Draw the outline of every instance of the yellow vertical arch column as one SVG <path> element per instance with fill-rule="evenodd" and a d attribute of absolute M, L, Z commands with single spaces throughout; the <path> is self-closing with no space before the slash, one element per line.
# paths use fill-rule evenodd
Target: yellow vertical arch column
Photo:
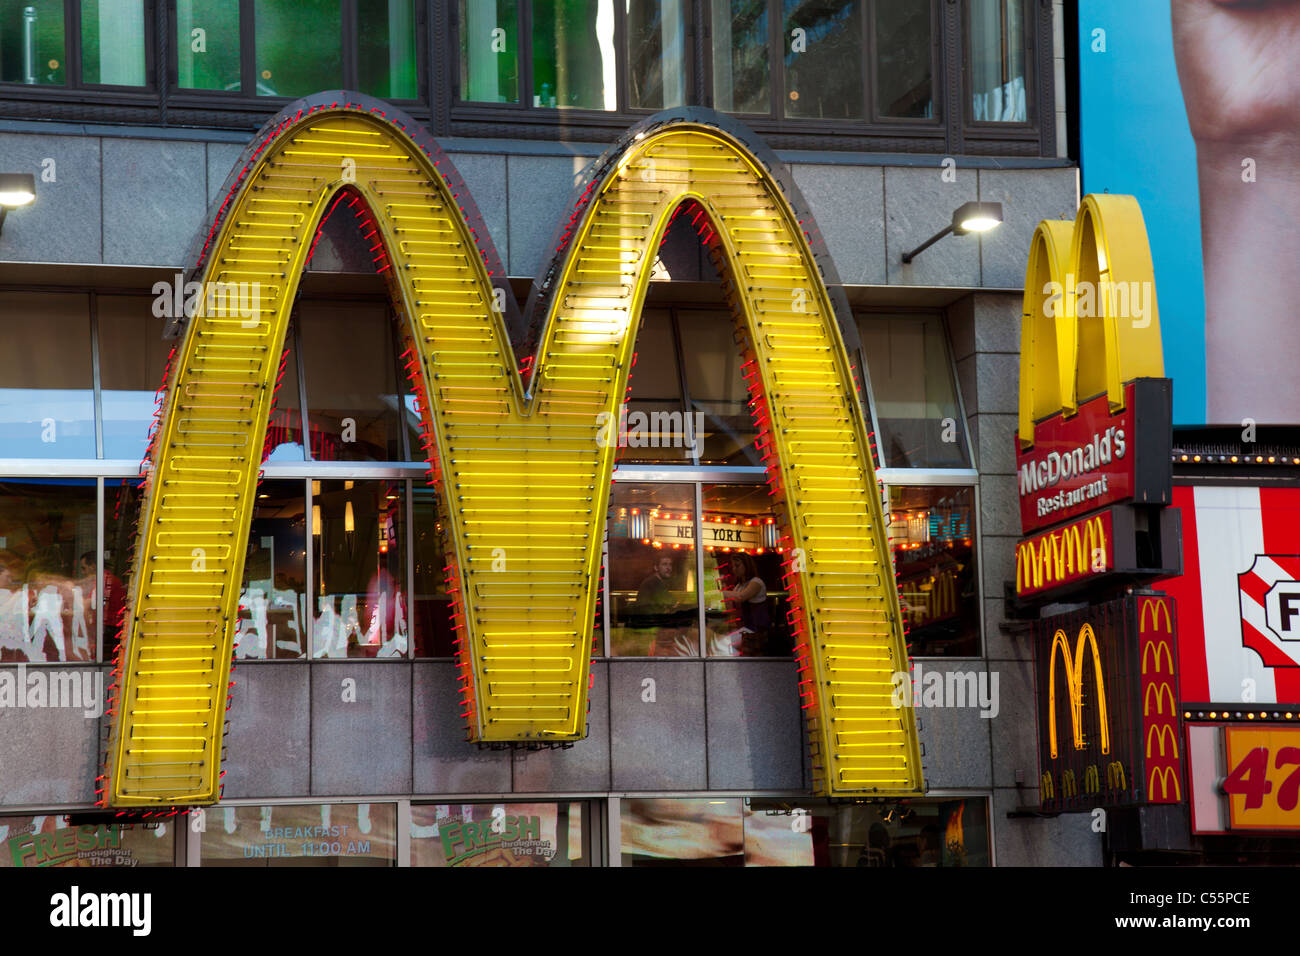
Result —
<path fill-rule="evenodd" d="M 834 310 L 808 239 L 773 175 L 735 135 L 708 123 L 686 118 L 644 123 L 590 182 L 578 203 L 532 318 L 540 327 L 531 375 L 525 382 L 489 267 L 497 257 L 466 220 L 458 176 L 439 172 L 444 159 L 402 124 L 352 96 L 286 116 L 266 135 L 202 246 L 206 283 L 258 282 L 261 309 L 254 317 L 198 314 L 190 318 L 169 386 L 143 515 L 108 755 L 105 802 L 118 806 L 194 805 L 218 799 L 222 729 L 244 553 L 271 399 L 291 303 L 322 211 L 341 190 L 359 197 L 371 214 L 370 233 L 406 333 L 406 360 L 419 397 L 431 467 L 441 490 L 454 554 L 450 570 L 464 715 L 470 739 L 485 743 L 572 741 L 583 737 L 603 529 L 616 448 L 600 439 L 602 425 L 618 421 L 649 274 L 668 220 L 683 203 L 696 202 L 708 215 L 735 314 L 748 339 L 751 383 L 774 488 L 783 501 L 802 691 L 818 792 L 835 795 L 911 795 L 924 790 L 912 711 L 892 706 L 893 675 L 909 666 L 879 493 L 853 374 Z"/>

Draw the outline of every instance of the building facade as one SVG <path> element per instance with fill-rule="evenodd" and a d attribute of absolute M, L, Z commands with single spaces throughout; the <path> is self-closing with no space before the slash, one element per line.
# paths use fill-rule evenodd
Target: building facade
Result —
<path fill-rule="evenodd" d="M 1039 815 L 1033 650 L 1022 628 L 1002 626 L 1019 523 L 1014 459 L 1022 288 L 1029 240 L 1040 219 L 1074 219 L 1079 171 L 1067 154 L 1066 28 L 1060 8 L 1021 0 L 786 2 L 454 2 L 411 0 L 215 4 L 85 1 L 0 5 L 0 171 L 35 174 L 37 200 L 7 217 L 0 233 L 0 561 L 0 821 L 4 866 L 70 859 L 211 865 L 288 863 L 646 865 L 664 862 L 835 865 L 1099 865 L 1103 839 L 1086 815 Z M 348 88 L 389 101 L 430 130 L 466 183 L 521 306 L 541 282 L 574 191 L 590 163 L 633 124 L 664 107 L 703 106 L 734 115 L 777 153 L 808 203 L 851 305 L 893 556 L 910 637 L 927 795 L 905 800 L 837 804 L 814 798 L 775 524 L 731 314 L 696 223 L 682 216 L 666 236 L 646 297 L 610 505 L 587 738 L 562 749 L 485 749 L 465 742 L 452 651 L 443 513 L 420 448 L 416 399 L 401 363 L 397 324 L 362 221 L 337 209 L 317 237 L 294 309 L 247 549 L 221 803 L 179 826 L 66 826 L 65 814 L 94 807 L 103 753 L 103 708 L 141 499 L 141 465 L 172 346 L 163 331 L 226 180 L 255 130 L 297 96 Z M 949 238 L 902 262 L 968 201 L 1001 202 L 1006 220 L 990 233 Z"/>

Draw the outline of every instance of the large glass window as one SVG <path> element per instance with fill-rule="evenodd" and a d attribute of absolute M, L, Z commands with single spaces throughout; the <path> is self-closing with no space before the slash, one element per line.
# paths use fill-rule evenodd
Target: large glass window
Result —
<path fill-rule="evenodd" d="M 64 0 L 0 0 L 0 82 L 34 85 L 62 85 L 66 83 L 65 26 Z"/>
<path fill-rule="evenodd" d="M 467 101 L 490 103 L 516 103 L 520 101 L 519 78 L 519 0 L 460 0 L 460 58 L 461 98 Z"/>
<path fill-rule="evenodd" d="M 417 485 L 413 491 L 413 519 L 414 579 L 412 583 L 412 631 L 415 657 L 453 657 L 455 651 L 451 612 L 451 598 L 447 591 L 445 550 L 448 532 L 442 520 L 440 496 L 436 489 Z"/>
<path fill-rule="evenodd" d="M 145 13 L 143 0 L 81 0 L 81 36 L 82 82 L 88 85 L 146 86 Z"/>
<path fill-rule="evenodd" d="M 1029 96 L 1026 69 L 1026 24 L 1023 0 L 967 0 L 966 12 L 969 34 L 968 67 L 971 101 L 971 119 L 976 122 L 1023 123 L 1028 119 Z"/>
<path fill-rule="evenodd" d="M 863 115 L 863 49 L 862 0 L 783 0 L 784 27 L 785 115 L 792 118 L 837 119 L 861 119 Z"/>
<path fill-rule="evenodd" d="M 970 466 L 963 418 L 960 413 L 943 320 L 938 315 L 858 315 L 858 324 L 880 431 L 877 443 L 887 467 L 965 468 Z"/>
<path fill-rule="evenodd" d="M 741 370 L 740 353 L 731 313 L 723 310 L 680 309 L 677 314 L 682 340 L 682 353 L 691 412 L 701 414 L 704 428 L 699 453 L 700 464 L 762 465 L 754 444 L 757 432 L 749 405 L 749 391 Z"/>
<path fill-rule="evenodd" d="M 699 640 L 697 569 L 694 549 L 695 507 L 694 486 L 675 484 L 638 484 L 618 482 L 612 490 L 608 524 L 610 616 L 610 651 L 613 656 L 698 656 Z"/>
<path fill-rule="evenodd" d="M 166 320 L 152 315 L 152 299 L 145 297 L 100 295 L 96 304 L 99 344 L 103 452 L 105 458 L 141 460 L 147 449 L 149 431 L 154 417 L 157 392 L 162 385 L 168 357 L 177 341 L 163 340 L 163 330 Z"/>
<path fill-rule="evenodd" d="M 300 311 L 312 457 L 319 460 L 402 461 L 405 457 L 402 444 L 399 390 L 393 324 L 386 304 L 310 301 Z"/>
<path fill-rule="evenodd" d="M 220 806 L 205 809 L 200 841 L 200 866 L 278 866 L 375 867 L 397 865 L 396 808 L 395 804 L 340 804 L 249 806 Z"/>
<path fill-rule="evenodd" d="M 415 39 L 416 35 L 414 0 L 357 0 L 358 46 L 358 90 L 371 95 L 391 99 L 415 99 L 418 94 Z"/>
<path fill-rule="evenodd" d="M 0 421 L 0 456 L 28 458 L 96 458 L 91 350 L 88 295 L 74 293 L 0 293 Z"/>
<path fill-rule="evenodd" d="M 705 604 L 707 655 L 715 657 L 756 656 L 787 656 L 793 654 L 793 634 L 787 618 L 790 608 L 784 584 L 783 552 L 777 512 L 766 484 L 703 486 L 704 509 L 700 534 L 704 549 L 703 599 Z"/>
<path fill-rule="evenodd" d="M 321 90 L 341 87 L 343 78 L 341 0 L 255 0 L 256 90 L 259 95 L 282 96 L 301 96 Z"/>
<path fill-rule="evenodd" d="M 625 0 L 627 21 L 628 104 L 631 109 L 658 110 L 684 104 L 687 98 L 686 24 L 690 14 L 686 0 Z"/>
<path fill-rule="evenodd" d="M 713 95 L 715 108 L 724 112 L 768 114 L 771 110 L 768 0 L 711 0 Z"/>
<path fill-rule="evenodd" d="M 648 462 L 661 461 L 683 464 L 691 464 L 702 430 L 695 430 L 694 419 L 685 418 L 672 312 L 661 309 L 648 309 L 643 312 L 624 417 L 617 430 L 618 460 L 622 462 Z M 611 427 L 609 439 L 616 437 Z"/>
<path fill-rule="evenodd" d="M 237 656 L 243 658 L 305 658 L 307 654 L 306 618 L 309 611 L 306 588 L 306 549 L 305 486 L 302 480 L 287 481 L 264 481 L 259 485 L 248 538 L 238 622 L 235 638 Z"/>
<path fill-rule="evenodd" d="M 617 109 L 617 66 L 615 56 L 615 0 L 532 0 L 532 87 L 535 106 L 555 108 L 578 108 L 611 111 Z"/>
<path fill-rule="evenodd" d="M 980 605 L 974 543 L 975 525 L 974 489 L 968 486 L 890 486 L 889 491 L 889 539 L 900 590 L 901 609 L 910 626 L 909 636 L 913 656 L 973 656 L 979 653 Z"/>
<path fill-rule="evenodd" d="M 147 824 L 127 824 L 69 825 L 63 813 L 44 815 L 0 816 L 0 868 L 173 866 L 175 857 L 175 837 L 181 825 L 171 819 Z"/>
<path fill-rule="evenodd" d="M 875 61 L 874 83 L 876 115 L 881 118 L 930 118 L 934 116 L 932 75 L 933 71 L 933 40 L 931 26 L 931 0 L 892 0 L 874 4 L 873 30 Z"/>
<path fill-rule="evenodd" d="M 134 559 L 136 533 L 143 503 L 143 484 L 141 479 L 107 479 L 105 483 L 103 572 L 104 596 L 102 624 L 103 636 L 103 661 L 112 661 L 116 652 L 121 631 L 125 623 L 126 587 Z"/>
<path fill-rule="evenodd" d="M 802 866 L 925 867 L 990 865 L 987 798 L 971 797 L 865 804 L 833 804 L 819 799 L 711 798 L 634 798 L 621 800 L 620 830 L 623 866 Z"/>
<path fill-rule="evenodd" d="M 238 92 L 241 88 L 241 53 L 239 4 L 228 0 L 176 0 L 177 83 L 179 88 Z"/>
<path fill-rule="evenodd" d="M 96 483 L 94 479 L 6 479 L 0 483 L 0 661 L 25 662 L 58 662 L 95 660 L 96 650 L 94 601 L 96 556 Z"/>
<path fill-rule="evenodd" d="M 408 643 L 406 570 L 405 481 L 323 480 L 312 482 L 312 533 L 314 553 L 313 590 L 316 604 L 312 640 L 314 657 L 406 657 Z"/>
<path fill-rule="evenodd" d="M 412 866 L 446 867 L 586 867 L 591 865 L 590 833 L 592 828 L 588 818 L 588 804 L 580 802 L 453 804 L 412 804 L 411 809 L 410 842 Z"/>

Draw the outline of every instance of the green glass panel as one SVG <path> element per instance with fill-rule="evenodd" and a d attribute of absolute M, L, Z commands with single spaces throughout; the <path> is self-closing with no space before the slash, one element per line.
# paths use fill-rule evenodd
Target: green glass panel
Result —
<path fill-rule="evenodd" d="M 52 85 L 66 84 L 64 9 L 63 0 L 0 0 L 0 82 Z"/>
<path fill-rule="evenodd" d="M 241 91 L 240 28 L 238 4 L 227 0 L 177 0 L 177 41 L 178 87 L 182 89 L 198 89 L 237 92 Z"/>
<path fill-rule="evenodd" d="M 415 99 L 418 95 L 415 17 L 413 0 L 358 0 L 357 8 L 358 26 L 358 87 L 362 92 L 389 99 Z"/>
<path fill-rule="evenodd" d="M 323 90 L 339 88 L 342 84 L 342 40 L 340 0 L 257 0 L 255 7 L 255 78 L 257 95 L 274 96 L 301 96 Z"/>

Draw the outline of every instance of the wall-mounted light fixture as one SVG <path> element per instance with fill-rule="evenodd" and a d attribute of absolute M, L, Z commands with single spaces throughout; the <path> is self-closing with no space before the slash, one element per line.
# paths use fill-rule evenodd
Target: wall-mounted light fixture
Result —
<path fill-rule="evenodd" d="M 4 221 L 9 209 L 27 205 L 35 199 L 35 178 L 33 174 L 27 173 L 0 173 L 0 231 L 2 231 Z"/>
<path fill-rule="evenodd" d="M 954 212 L 951 224 L 911 251 L 902 253 L 902 263 L 909 263 L 923 251 L 949 234 L 964 235 L 973 232 L 984 232 L 996 227 L 1003 221 L 1002 203 L 973 201 L 965 203 Z"/>

